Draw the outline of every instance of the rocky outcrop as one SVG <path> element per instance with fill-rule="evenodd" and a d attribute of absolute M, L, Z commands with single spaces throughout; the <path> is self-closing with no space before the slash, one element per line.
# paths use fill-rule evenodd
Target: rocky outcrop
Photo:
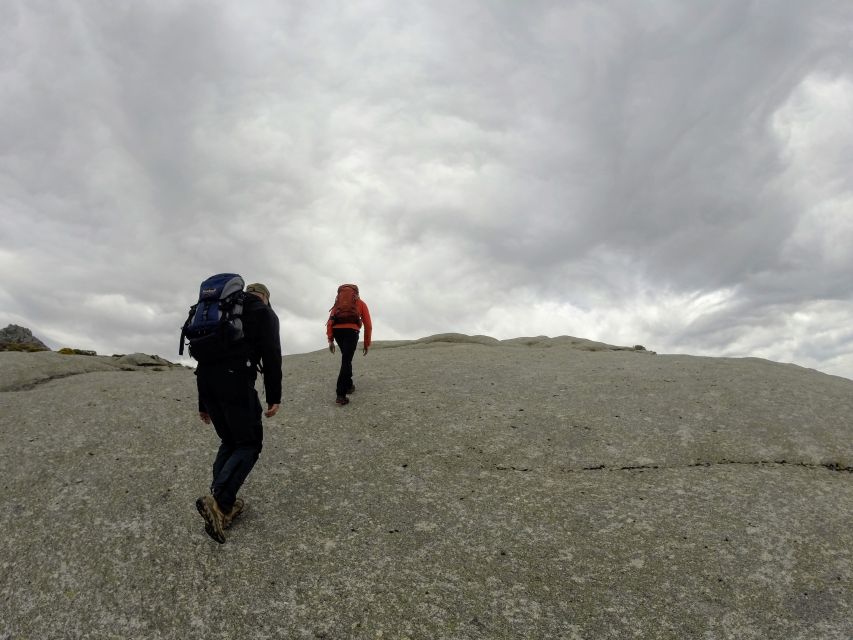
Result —
<path fill-rule="evenodd" d="M 59 352 L 49 351 L 37 353 L 0 353 L 0 392 L 31 390 L 51 381 L 89 374 L 143 371 L 165 371 L 171 369 L 183 369 L 182 365 L 175 365 L 158 356 L 139 353 L 123 356 L 103 356 L 91 355 L 84 357 L 76 357 L 80 354 L 65 355 Z"/>
<path fill-rule="evenodd" d="M 172 363 L 156 355 L 150 355 L 142 353 L 135 353 L 116 357 L 116 362 L 121 365 L 126 365 L 134 367 L 165 367 L 174 366 Z"/>
<path fill-rule="evenodd" d="M 5 329 L 0 330 L 0 351 L 25 351 L 29 352 L 42 351 L 50 351 L 49 347 L 33 335 L 30 329 L 13 324 L 9 324 Z"/>
<path fill-rule="evenodd" d="M 523 337 L 501 340 L 489 336 L 479 335 L 469 335 L 458 333 L 442 333 L 414 340 L 373 341 L 373 349 L 392 348 L 410 346 L 418 348 L 439 345 L 451 345 L 474 344 L 493 347 L 506 346 L 534 347 L 539 348 L 562 347 L 585 351 L 631 351 L 644 352 L 654 355 L 654 351 L 648 351 L 641 345 L 636 345 L 632 347 L 613 345 L 565 335 L 551 338 L 547 336 Z"/>

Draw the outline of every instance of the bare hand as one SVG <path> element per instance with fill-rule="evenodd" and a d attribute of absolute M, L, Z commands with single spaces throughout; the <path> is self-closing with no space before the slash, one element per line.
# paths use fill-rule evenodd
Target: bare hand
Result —
<path fill-rule="evenodd" d="M 366 346 L 364 346 L 363 349 L 363 356 L 366 356 L 368 353 L 368 349 L 370 349 Z"/>
<path fill-rule="evenodd" d="M 199 412 L 199 416 L 202 421 L 206 424 L 210 424 L 211 420 L 209 414 L 205 412 Z"/>
<path fill-rule="evenodd" d="M 269 418 L 274 416 L 280 408 L 280 404 L 270 404 L 272 405 L 268 405 L 268 410 L 264 412 L 264 415 Z"/>
<path fill-rule="evenodd" d="M 329 344 L 329 348 L 330 352 L 334 354 L 335 352 L 335 347 L 334 342 L 330 342 Z"/>

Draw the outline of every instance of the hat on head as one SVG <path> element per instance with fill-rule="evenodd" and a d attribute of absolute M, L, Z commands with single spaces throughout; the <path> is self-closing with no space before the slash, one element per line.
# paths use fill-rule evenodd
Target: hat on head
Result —
<path fill-rule="evenodd" d="M 252 283 L 247 286 L 246 291 L 250 293 L 261 293 L 269 299 L 270 295 L 269 289 L 263 284 L 259 283 Z"/>

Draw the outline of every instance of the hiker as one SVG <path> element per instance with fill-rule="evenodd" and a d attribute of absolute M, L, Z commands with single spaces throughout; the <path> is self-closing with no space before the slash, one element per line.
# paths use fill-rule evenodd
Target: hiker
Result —
<path fill-rule="evenodd" d="M 243 510 L 244 502 L 237 494 L 256 462 L 262 449 L 263 431 L 261 414 L 271 419 L 279 410 L 281 398 L 282 364 L 278 317 L 269 304 L 270 292 L 264 284 L 257 283 L 248 285 L 242 299 L 242 346 L 211 362 L 200 362 L 196 370 L 200 419 L 206 424 L 212 423 L 221 442 L 213 464 L 213 479 L 210 489 L 211 494 L 198 498 L 195 505 L 204 519 L 206 533 L 220 544 L 225 542 L 224 531 Z M 263 411 L 254 385 L 259 369 L 263 376 L 267 408 Z"/>
<path fill-rule="evenodd" d="M 368 307 L 360 297 L 358 286 L 353 284 L 344 284 L 340 286 L 326 326 L 330 353 L 335 353 L 335 341 L 341 350 L 341 366 L 336 385 L 336 404 L 345 405 L 349 403 L 348 394 L 352 394 L 355 390 L 352 378 L 352 360 L 358 344 L 360 330 L 363 324 L 365 332 L 363 344 L 363 355 L 366 356 L 371 345 L 372 325 Z"/>

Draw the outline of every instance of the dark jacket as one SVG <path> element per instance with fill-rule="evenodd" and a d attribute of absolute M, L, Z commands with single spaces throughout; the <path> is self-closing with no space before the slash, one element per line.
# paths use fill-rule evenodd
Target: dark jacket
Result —
<path fill-rule="evenodd" d="M 262 367 L 267 404 L 280 404 L 281 400 L 282 363 L 279 320 L 273 309 L 256 296 L 252 294 L 247 294 L 244 302 L 243 315 L 243 330 L 250 347 L 250 359 L 254 365 Z"/>
<path fill-rule="evenodd" d="M 197 373 L 208 372 L 213 373 L 221 367 L 245 367 L 250 373 L 252 380 L 256 379 L 256 367 L 260 366 L 263 372 L 264 385 L 267 405 L 280 404 L 282 389 L 282 362 L 279 325 L 279 320 L 273 309 L 256 296 L 250 293 L 245 296 L 243 308 L 242 320 L 245 342 L 236 344 L 233 353 L 213 363 L 199 363 Z M 202 399 L 199 397 L 199 411 L 205 411 Z M 251 363 L 251 367 L 246 366 L 247 358 Z"/>

